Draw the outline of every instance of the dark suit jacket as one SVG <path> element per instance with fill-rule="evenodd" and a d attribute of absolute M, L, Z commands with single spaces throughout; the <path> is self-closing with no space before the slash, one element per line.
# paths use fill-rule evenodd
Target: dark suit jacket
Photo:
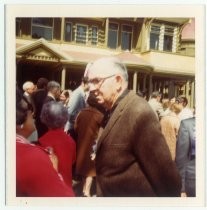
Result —
<path fill-rule="evenodd" d="M 44 100 L 44 104 L 49 103 L 47 102 L 55 101 L 55 99 L 50 96 L 49 97 L 48 94 Z"/>
<path fill-rule="evenodd" d="M 161 131 L 159 122 L 154 113 L 146 101 L 142 98 L 137 96 L 134 92 L 130 91 L 119 103 L 107 124 L 102 134 L 98 143 L 96 161 L 97 183 L 97 195 L 102 196 L 179 196 L 181 187 L 181 179 L 175 164 L 172 160 L 169 150 Z"/>
<path fill-rule="evenodd" d="M 195 193 L 195 156 L 194 149 L 196 148 L 191 148 L 192 145 L 195 140 L 195 117 L 184 120 L 181 123 L 178 135 L 176 149 L 176 163 L 182 178 L 182 192 L 186 192 L 186 187 L 194 188 L 194 195 Z M 185 186 L 188 181 L 188 185 L 193 185 L 191 186 Z M 191 184 L 189 181 L 187 180 L 191 180 Z"/>
<path fill-rule="evenodd" d="M 38 133 L 38 137 L 40 137 L 45 133 L 46 133 L 48 129 L 46 125 L 41 122 L 40 117 L 41 112 L 44 101 L 47 95 L 47 91 L 44 89 L 38 89 L 37 91 L 33 92 L 32 96 L 34 103 L 35 107 L 35 111 L 34 115 L 36 128 Z"/>

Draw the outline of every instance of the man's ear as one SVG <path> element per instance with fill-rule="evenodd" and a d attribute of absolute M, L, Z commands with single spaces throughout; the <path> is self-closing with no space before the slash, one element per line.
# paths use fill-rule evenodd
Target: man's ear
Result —
<path fill-rule="evenodd" d="M 115 77 L 116 81 L 116 89 L 119 93 L 122 89 L 123 78 L 119 75 L 118 75 Z"/>

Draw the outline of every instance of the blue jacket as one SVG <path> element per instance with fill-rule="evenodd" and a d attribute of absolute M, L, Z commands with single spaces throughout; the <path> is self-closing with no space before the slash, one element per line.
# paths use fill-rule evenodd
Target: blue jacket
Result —
<path fill-rule="evenodd" d="M 179 170 L 180 174 L 182 178 L 182 192 L 186 192 L 186 184 L 189 180 L 194 181 L 190 183 L 195 186 L 195 117 L 184 120 L 182 120 L 181 123 L 178 135 L 176 149 L 176 164 Z"/>

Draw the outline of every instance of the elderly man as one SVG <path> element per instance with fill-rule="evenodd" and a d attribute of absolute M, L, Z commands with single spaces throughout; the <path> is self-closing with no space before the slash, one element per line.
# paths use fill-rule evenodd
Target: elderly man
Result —
<path fill-rule="evenodd" d="M 116 58 L 111 58 L 107 57 L 95 61 L 88 71 L 89 85 L 89 89 L 94 92 L 99 103 L 103 105 L 108 111 L 108 121 L 98 142 L 96 158 L 97 186 L 97 196 L 140 196 L 144 197 L 151 196 L 180 196 L 181 180 L 179 173 L 174 162 L 172 161 L 168 147 L 161 132 L 159 123 L 153 111 L 145 100 L 132 91 L 127 90 L 128 84 L 128 77 L 127 70 L 123 64 Z"/>
<path fill-rule="evenodd" d="M 35 107 L 34 102 L 32 97 L 32 93 L 33 94 L 35 90 L 35 86 L 33 82 L 29 81 L 27 81 L 23 84 L 22 89 L 24 90 L 24 94 L 23 94 L 24 96 L 27 100 L 32 106 L 33 110 L 33 114 L 35 111 Z M 34 130 L 34 131 L 28 138 L 29 141 L 32 142 L 36 142 L 38 138 L 38 135 L 37 130 Z"/>
<path fill-rule="evenodd" d="M 49 81 L 47 85 L 47 90 L 48 92 L 46 97 L 44 101 L 44 103 L 46 103 L 50 101 L 56 101 L 58 98 L 59 100 L 60 92 L 61 94 L 60 89 L 60 84 L 58 82 L 54 81 Z"/>
<path fill-rule="evenodd" d="M 35 91 L 35 87 L 34 83 L 30 81 L 26 81 L 23 85 L 22 87 L 24 91 L 24 95 L 27 99 L 29 103 L 33 105 L 33 102 L 31 96 L 34 91 Z"/>

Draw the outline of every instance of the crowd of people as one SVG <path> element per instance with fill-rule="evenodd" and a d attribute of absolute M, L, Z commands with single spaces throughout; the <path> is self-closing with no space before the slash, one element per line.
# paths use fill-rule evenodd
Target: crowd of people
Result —
<path fill-rule="evenodd" d="M 89 197 L 93 196 L 104 197 L 165 197 L 196 196 L 195 173 L 196 142 L 195 133 L 195 113 L 188 106 L 187 98 L 183 96 L 169 99 L 164 97 L 157 91 L 153 92 L 149 100 L 140 92 L 136 93 L 128 89 L 128 75 L 126 67 L 119 59 L 112 57 L 98 59 L 89 65 L 88 64 L 80 86 L 74 90 L 61 90 L 60 84 L 55 81 L 49 81 L 45 78 L 40 78 L 35 85 L 32 81 L 26 81 L 21 88 L 17 86 L 16 97 L 16 196 L 42 197 L 72 197 L 76 196 Z"/>

